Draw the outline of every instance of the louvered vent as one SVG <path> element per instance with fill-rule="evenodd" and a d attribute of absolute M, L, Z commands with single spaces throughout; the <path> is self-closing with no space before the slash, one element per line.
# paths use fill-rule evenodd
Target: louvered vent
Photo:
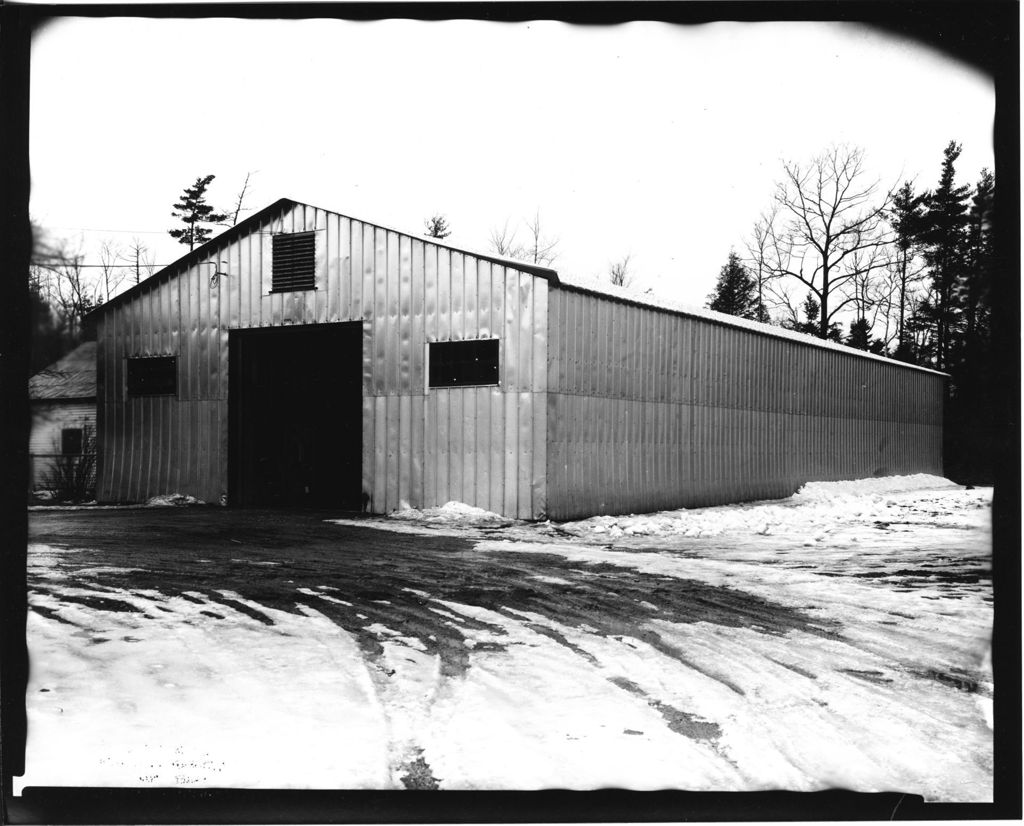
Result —
<path fill-rule="evenodd" d="M 279 234 L 273 236 L 272 292 L 307 290 L 315 289 L 315 232 L 303 232 L 301 233 Z"/>

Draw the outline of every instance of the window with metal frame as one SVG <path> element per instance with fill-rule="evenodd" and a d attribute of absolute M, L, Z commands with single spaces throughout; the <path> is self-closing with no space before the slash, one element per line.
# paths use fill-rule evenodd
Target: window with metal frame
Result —
<path fill-rule="evenodd" d="M 128 396 L 177 395 L 177 356 L 161 356 L 159 357 L 136 357 L 127 359 L 126 388 Z"/>
<path fill-rule="evenodd" d="M 64 428 L 61 432 L 61 451 L 62 455 L 81 455 L 83 447 L 83 428 Z"/>
<path fill-rule="evenodd" d="M 433 388 L 449 387 L 497 385 L 499 381 L 499 339 L 482 339 L 477 340 L 438 342 L 431 342 L 429 346 L 429 386 Z"/>
<path fill-rule="evenodd" d="M 311 290 L 315 289 L 315 231 L 295 233 L 277 234 L 272 236 L 272 292 Z"/>

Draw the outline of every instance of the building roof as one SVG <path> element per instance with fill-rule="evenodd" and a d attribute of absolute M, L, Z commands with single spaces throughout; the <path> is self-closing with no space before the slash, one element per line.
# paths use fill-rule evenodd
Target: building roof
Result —
<path fill-rule="evenodd" d="M 97 343 L 93 341 L 84 343 L 57 361 L 32 376 L 29 382 L 29 396 L 31 400 L 47 400 L 51 401 L 94 398 L 96 394 L 96 363 Z"/>
<path fill-rule="evenodd" d="M 775 325 L 742 318 L 703 308 L 696 308 L 647 293 L 605 283 L 597 284 L 590 281 L 562 276 L 557 285 L 562 289 L 592 295 L 597 297 L 686 317 L 695 318 L 725 326 L 736 327 L 776 338 L 792 340 L 801 344 L 834 350 L 855 356 L 879 361 L 902 368 L 910 369 L 948 378 L 948 374 L 928 368 L 907 363 L 835 342 Z"/>
<path fill-rule="evenodd" d="M 702 308 L 689 307 L 646 293 L 638 293 L 627 288 L 562 276 L 554 269 L 498 256 L 455 247 L 440 239 L 418 235 L 389 227 L 382 224 L 287 198 L 281 198 L 235 225 L 128 290 L 120 294 L 91 312 L 89 317 L 95 317 L 129 300 L 140 292 L 174 277 L 195 264 L 209 260 L 217 249 L 235 240 L 268 219 L 295 206 L 313 207 L 387 230 L 410 236 L 418 240 L 545 278 L 554 287 L 590 294 L 598 297 L 733 327 L 738 327 L 772 337 L 792 340 L 805 345 L 835 350 L 901 367 L 948 377 L 945 373 L 909 364 L 813 336 L 786 329 L 779 326 L 743 319 Z"/>
<path fill-rule="evenodd" d="M 295 206 L 313 207 L 354 220 L 359 220 L 382 229 L 410 236 L 418 240 L 504 266 L 511 267 L 546 279 L 557 284 L 559 275 L 555 270 L 529 263 L 455 247 L 437 238 L 422 236 L 396 229 L 377 223 L 287 198 L 281 198 L 198 247 L 131 288 L 92 310 L 88 317 L 93 320 L 112 308 L 124 303 L 143 291 L 172 278 L 196 264 L 208 260 L 217 249 L 236 240 L 266 220 Z"/>

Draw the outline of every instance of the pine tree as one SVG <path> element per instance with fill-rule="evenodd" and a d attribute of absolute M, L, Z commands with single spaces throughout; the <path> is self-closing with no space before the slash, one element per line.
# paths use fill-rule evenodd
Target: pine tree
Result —
<path fill-rule="evenodd" d="M 898 305 L 897 330 L 895 353 L 896 357 L 905 360 L 911 349 L 907 334 L 906 314 L 908 307 L 908 286 L 913 275 L 911 263 L 923 228 L 923 217 L 922 208 L 926 194 L 915 194 L 913 185 L 908 181 L 894 193 L 888 216 L 893 230 L 896 255 L 895 267 L 899 293 L 897 301 Z"/>
<path fill-rule="evenodd" d="M 445 216 L 439 213 L 432 216 L 425 221 L 426 231 L 426 236 L 441 239 L 448 237 L 451 233 L 449 225 Z"/>
<path fill-rule="evenodd" d="M 871 334 L 871 326 L 869 321 L 864 317 L 859 317 L 850 323 L 850 327 L 844 343 L 853 348 L 866 351 L 870 350 L 872 345 Z"/>
<path fill-rule="evenodd" d="M 960 294 L 965 324 L 965 341 L 969 347 L 979 339 L 988 340 L 994 270 L 993 216 L 994 208 L 995 178 L 988 168 L 982 170 L 981 177 L 976 185 L 968 215 L 966 238 L 966 271 Z"/>
<path fill-rule="evenodd" d="M 181 243 L 189 246 L 190 251 L 209 240 L 212 231 L 201 224 L 206 223 L 216 224 L 227 220 L 228 215 L 216 212 L 212 206 L 206 203 L 205 192 L 215 175 L 197 178 L 193 185 L 183 191 L 180 202 L 173 204 L 172 216 L 179 219 L 186 226 L 181 229 L 172 229 L 167 232 Z"/>
<path fill-rule="evenodd" d="M 961 145 L 951 141 L 944 150 L 944 157 L 938 187 L 926 197 L 921 236 L 925 251 L 925 258 L 930 268 L 933 296 L 924 311 L 934 330 L 933 351 L 934 366 L 943 371 L 949 366 L 951 344 L 961 325 L 962 309 L 958 300 L 961 280 L 964 276 L 964 265 L 969 187 L 955 184 L 955 163 L 961 152 Z"/>
<path fill-rule="evenodd" d="M 718 312 L 753 320 L 757 318 L 757 285 L 755 279 L 734 251 L 730 251 L 727 263 L 721 268 L 714 290 L 708 298 L 708 308 Z"/>
<path fill-rule="evenodd" d="M 802 307 L 805 317 L 804 321 L 794 321 L 784 322 L 782 327 L 812 336 L 820 337 L 820 305 L 812 292 L 808 292 Z M 842 335 L 840 324 L 833 322 L 829 324 L 826 339 L 841 343 Z"/>

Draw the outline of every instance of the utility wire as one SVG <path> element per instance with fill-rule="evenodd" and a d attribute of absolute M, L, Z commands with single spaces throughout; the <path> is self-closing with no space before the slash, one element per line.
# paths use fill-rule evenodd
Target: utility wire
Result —
<path fill-rule="evenodd" d="M 112 269 L 136 268 L 134 263 L 103 265 L 105 264 L 76 264 L 71 262 L 52 265 L 36 264 L 36 266 L 47 268 L 52 268 L 58 266 L 62 266 L 73 269 L 76 268 L 97 268 L 108 267 Z M 166 267 L 170 264 L 146 263 L 138 266 L 147 268 L 154 267 Z"/>
<path fill-rule="evenodd" d="M 136 234 L 158 234 L 162 235 L 168 232 L 166 230 L 162 231 L 131 230 L 121 229 L 84 228 L 79 227 L 55 226 L 51 227 L 43 227 L 46 229 L 53 229 L 98 232 L 110 232 Z"/>

